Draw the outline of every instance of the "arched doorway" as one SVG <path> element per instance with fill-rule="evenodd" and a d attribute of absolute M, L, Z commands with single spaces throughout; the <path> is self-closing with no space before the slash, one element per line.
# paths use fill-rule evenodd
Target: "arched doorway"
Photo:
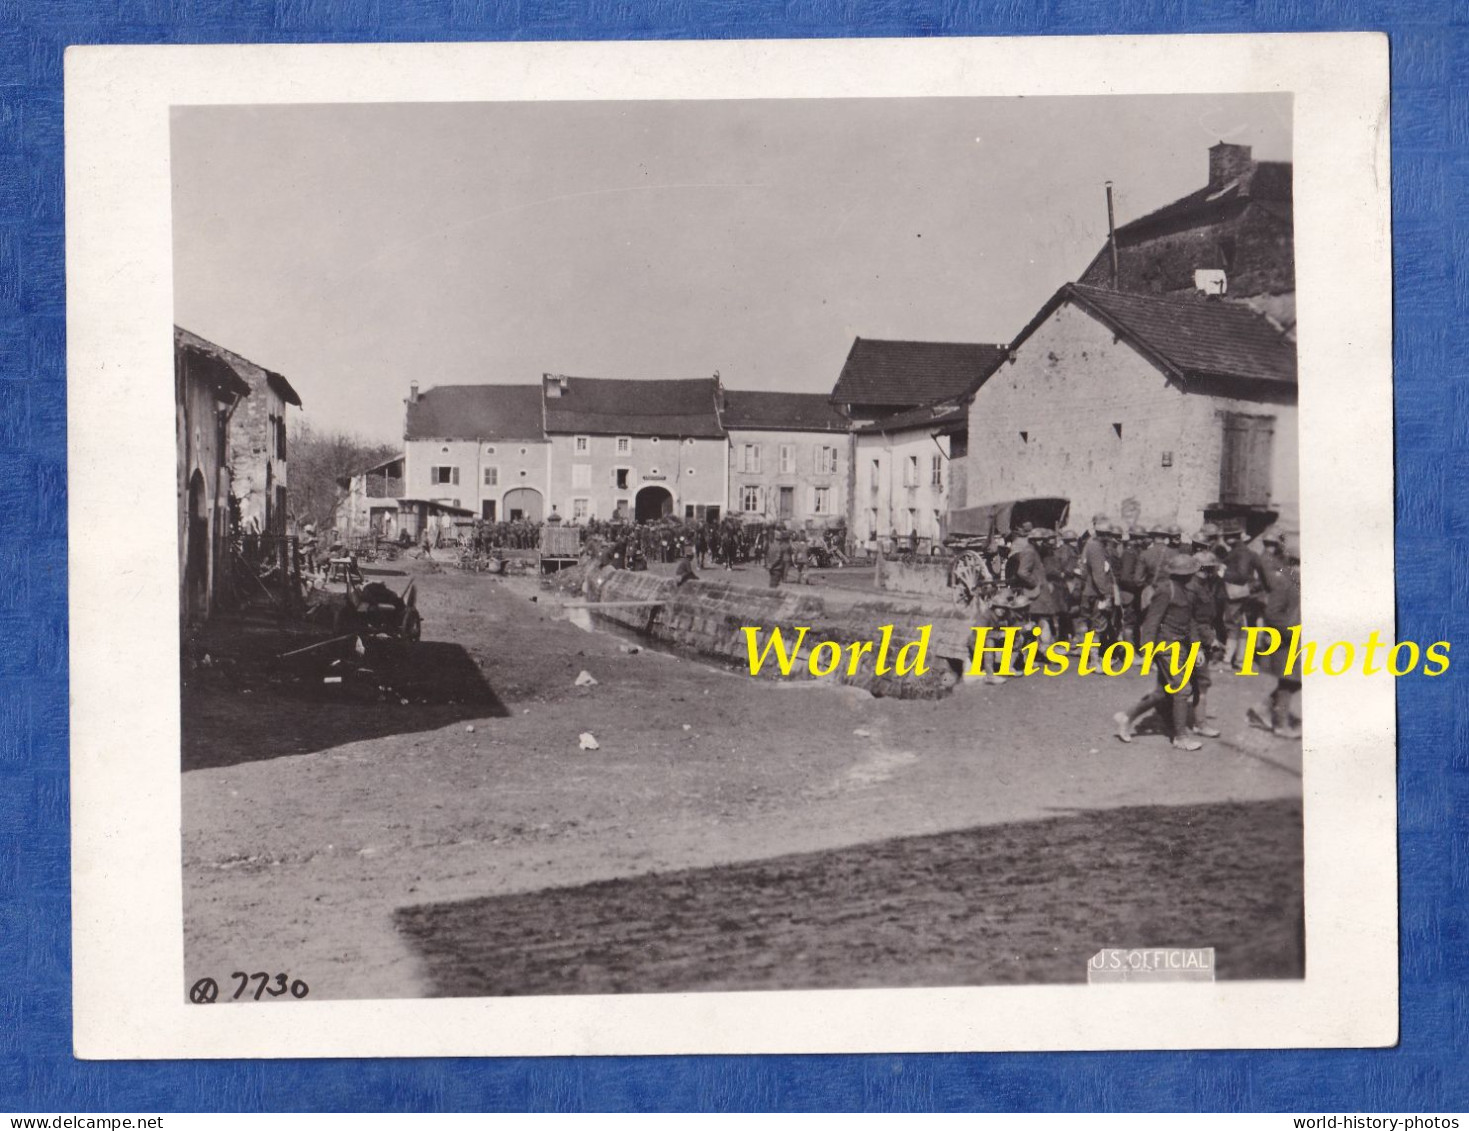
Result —
<path fill-rule="evenodd" d="M 673 496 L 666 487 L 651 485 L 640 488 L 635 499 L 635 521 L 640 522 L 656 521 L 669 515 L 673 512 Z"/>
<path fill-rule="evenodd" d="M 196 469 L 189 482 L 187 512 L 185 583 L 188 616 L 191 621 L 204 616 L 207 612 L 209 581 L 209 517 L 205 481 L 201 471 Z"/>
<path fill-rule="evenodd" d="M 543 502 L 541 493 L 536 488 L 520 487 L 508 491 L 505 495 L 503 503 L 504 520 L 511 521 L 521 520 L 531 522 L 541 522 L 543 517 Z"/>

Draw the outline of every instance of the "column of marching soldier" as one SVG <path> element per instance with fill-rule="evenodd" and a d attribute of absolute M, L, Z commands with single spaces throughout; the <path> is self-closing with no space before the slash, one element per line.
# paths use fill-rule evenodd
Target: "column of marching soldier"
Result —
<path fill-rule="evenodd" d="M 1119 740 L 1131 742 L 1135 725 L 1148 713 L 1154 712 L 1175 748 L 1186 751 L 1201 749 L 1201 738 L 1219 737 L 1207 700 L 1214 670 L 1226 670 L 1241 661 L 1245 650 L 1244 628 L 1261 625 L 1283 631 L 1300 622 L 1299 558 L 1294 539 L 1271 529 L 1251 540 L 1241 532 L 1224 533 L 1211 522 L 1187 537 L 1179 526 L 1122 525 L 1099 513 L 1083 534 L 1019 525 L 1009 537 L 993 539 L 984 554 L 994 576 L 1005 583 L 990 603 L 995 627 L 1022 624 L 1039 627 L 1043 641 L 1068 639 L 1079 642 L 1089 631 L 1099 643 L 1199 645 L 1203 657 L 1184 686 L 1171 685 L 1167 665 L 1157 665 L 1158 687 L 1129 709 L 1113 716 Z M 1301 737 L 1295 707 L 1300 678 L 1286 669 L 1284 655 L 1265 656 L 1265 670 L 1277 680 L 1267 703 L 1247 710 L 1248 722 L 1284 738 Z M 1005 677 L 989 672 L 986 682 L 1002 682 Z"/>

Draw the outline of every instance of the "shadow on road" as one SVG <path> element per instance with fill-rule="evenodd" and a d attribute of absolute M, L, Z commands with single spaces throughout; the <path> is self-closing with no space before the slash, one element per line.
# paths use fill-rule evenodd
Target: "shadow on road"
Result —
<path fill-rule="evenodd" d="M 1122 808 L 896 840 L 728 866 L 665 873 L 508 896 L 402 908 L 396 922 L 426 960 L 434 994 L 445 996 L 713 991 L 1081 982 L 1089 959 L 1102 947 L 1214 947 L 1220 979 L 1296 979 L 1304 975 L 1302 825 L 1299 800 Z"/>
<path fill-rule="evenodd" d="M 435 641 L 410 643 L 361 656 L 354 652 L 355 637 L 334 644 L 328 635 L 249 626 L 235 633 L 214 630 L 201 659 L 186 660 L 181 693 L 183 771 L 259 761 L 322 750 L 357 741 L 437 729 L 462 720 L 506 716 L 509 712 L 470 654 L 458 644 Z M 325 646 L 289 660 L 279 660 L 281 653 L 325 642 Z"/>

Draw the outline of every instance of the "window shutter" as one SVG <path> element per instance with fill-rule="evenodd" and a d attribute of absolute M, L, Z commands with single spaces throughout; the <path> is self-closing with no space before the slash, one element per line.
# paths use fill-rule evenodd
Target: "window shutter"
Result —
<path fill-rule="evenodd" d="M 1265 505 L 1269 503 L 1271 494 L 1271 469 L 1273 450 L 1273 418 L 1257 417 L 1251 421 L 1248 467 L 1247 489 L 1249 493 L 1249 502 L 1256 505 Z"/>
<path fill-rule="evenodd" d="M 1241 449 L 1244 441 L 1244 421 L 1236 413 L 1224 415 L 1220 472 L 1220 501 L 1227 505 L 1245 502 L 1241 472 L 1243 462 Z"/>
<path fill-rule="evenodd" d="M 459 469 L 456 465 L 452 470 L 452 485 L 459 485 L 460 481 L 459 474 Z"/>

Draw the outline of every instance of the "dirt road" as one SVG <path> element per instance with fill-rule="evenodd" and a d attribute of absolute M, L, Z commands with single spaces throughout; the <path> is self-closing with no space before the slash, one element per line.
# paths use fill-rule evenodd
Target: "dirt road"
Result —
<path fill-rule="evenodd" d="M 1236 931 L 1263 930 L 1282 941 L 1273 953 L 1235 967 L 1239 977 L 1289 974 L 1300 887 L 1299 830 L 1298 815 L 1300 746 L 1246 727 L 1244 708 L 1267 690 L 1260 681 L 1220 676 L 1214 699 L 1225 738 L 1183 755 L 1154 735 L 1124 746 L 1110 736 L 1110 716 L 1148 686 L 1137 677 L 1015 680 L 1001 687 L 965 686 L 943 702 L 876 700 L 856 690 L 808 683 L 773 684 L 648 651 L 629 653 L 618 638 L 584 632 L 555 615 L 553 598 L 533 583 L 438 571 L 410 562 L 398 568 L 417 577 L 426 640 L 405 678 L 409 693 L 382 703 L 333 702 L 284 687 L 199 679 L 185 694 L 184 859 L 187 980 L 267 968 L 304 979 L 318 997 L 386 997 L 460 991 L 444 979 L 442 946 L 430 965 L 414 908 L 866 846 L 902 868 L 909 848 L 890 841 L 1130 807 L 1275 802 L 1220 821 L 1216 810 L 1178 810 L 1168 827 L 1206 826 L 1219 838 L 1243 838 L 1242 856 L 1287 877 L 1262 895 L 1247 869 L 1207 893 Z M 914 963 L 942 971 L 920 931 L 902 931 L 885 947 L 853 958 L 832 984 L 903 984 Z M 1010 884 L 1066 871 L 1022 830 L 1032 856 L 1017 857 Z M 690 970 L 711 969 L 747 950 L 738 931 L 713 935 Z M 1134 851 L 1114 858 L 1106 890 L 1145 883 L 1152 865 Z M 1040 898 L 1024 929 L 1044 932 L 1046 906 L 1063 907 L 1065 883 Z M 780 987 L 786 966 L 760 964 L 743 984 Z M 617 967 L 622 988 L 653 988 L 624 964 Z M 1003 918 L 977 891 L 970 914 Z M 926 870 L 943 855 L 937 842 L 920 847 Z M 818 945 L 823 917 L 815 914 L 805 944 Z M 581 732 L 595 734 L 599 750 L 579 750 Z M 1178 847 L 1165 836 L 1150 849 L 1166 856 Z M 573 686 L 582 669 L 599 681 L 594 687 Z"/>

